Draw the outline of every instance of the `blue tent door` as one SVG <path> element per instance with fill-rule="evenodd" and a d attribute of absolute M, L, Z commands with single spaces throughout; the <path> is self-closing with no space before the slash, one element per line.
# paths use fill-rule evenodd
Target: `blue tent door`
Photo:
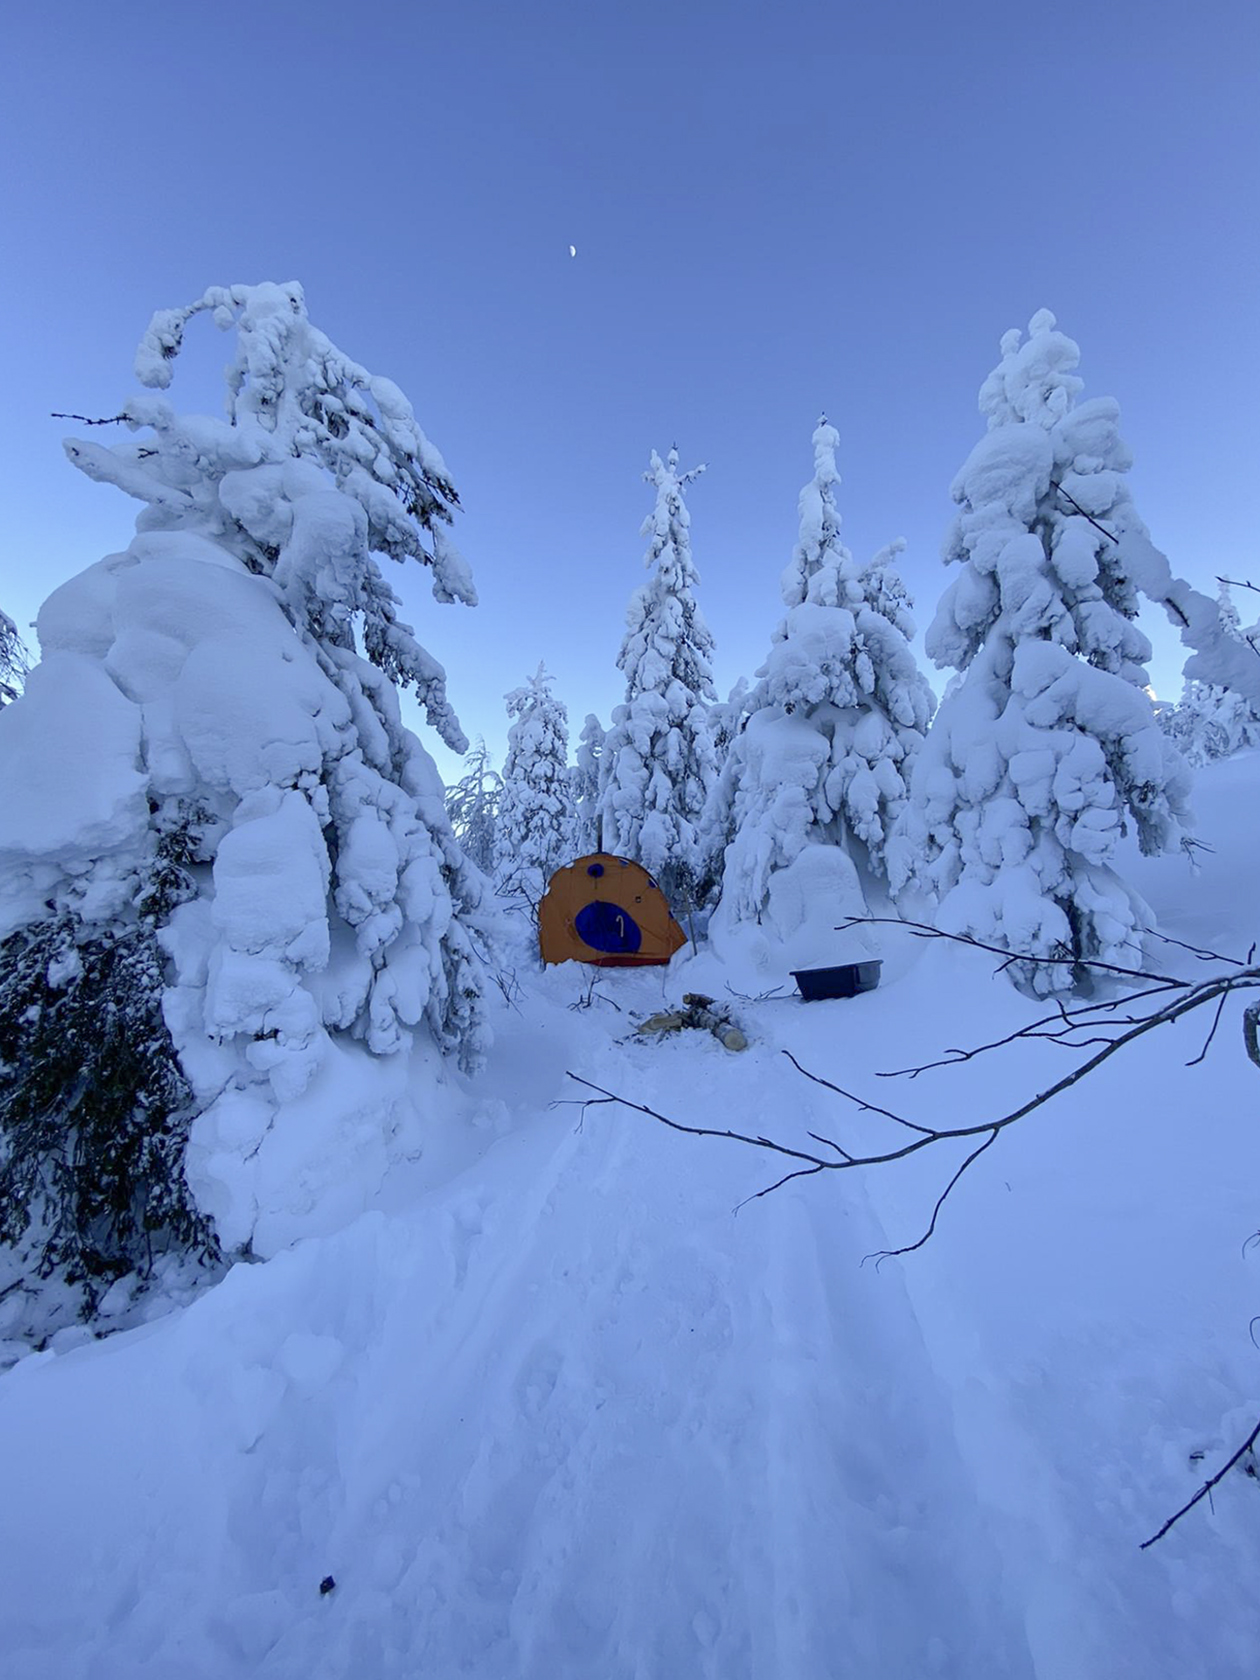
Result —
<path fill-rule="evenodd" d="M 574 918 L 574 927 L 580 938 L 591 948 L 606 954 L 632 954 L 639 952 L 642 942 L 642 933 L 634 918 L 621 907 L 606 901 L 596 901 L 586 905 Z"/>

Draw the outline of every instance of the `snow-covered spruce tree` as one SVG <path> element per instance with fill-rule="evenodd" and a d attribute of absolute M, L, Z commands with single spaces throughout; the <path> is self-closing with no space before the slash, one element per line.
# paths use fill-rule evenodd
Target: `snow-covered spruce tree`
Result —
<path fill-rule="evenodd" d="M 413 1040 L 474 1063 L 483 1044 L 482 968 L 473 944 L 479 887 L 456 845 L 433 762 L 401 723 L 396 682 L 413 684 L 432 724 L 456 751 L 466 745 L 446 698 L 443 672 L 403 624 L 375 556 L 429 565 L 439 601 L 474 601 L 467 569 L 445 537 L 456 499 L 444 466 L 395 385 L 356 366 L 310 323 L 298 285 L 216 287 L 189 307 L 155 315 L 136 359 L 146 393 L 125 405 L 134 442 L 66 444 L 73 463 L 142 502 L 135 541 L 55 592 L 38 617 L 43 658 L 18 701 L 0 713 L 0 913 L 5 1192 L 20 1187 L 19 1213 L 41 1268 L 61 1262 L 69 1220 L 86 1270 L 121 1273 L 145 1264 L 150 1246 L 196 1244 L 207 1216 L 224 1248 L 271 1252 L 295 1236 L 350 1216 L 373 1192 L 394 1135 L 411 1123 L 404 1052 Z M 178 413 L 164 397 L 188 322 L 202 311 L 235 337 L 224 419 Z M 99 1009 L 115 1024 L 103 1038 L 132 1043 L 130 1059 L 80 1059 L 81 1023 Z M 137 1135 L 124 1157 L 103 1143 L 124 1123 Z M 186 1184 L 177 1169 L 187 1135 Z"/>
<path fill-rule="evenodd" d="M 744 702 L 746 722 L 734 736 L 707 814 L 711 845 L 725 854 L 715 936 L 734 923 L 765 923 L 767 935 L 786 941 L 796 936 L 801 916 L 825 919 L 828 930 L 841 914 L 862 914 L 870 885 L 897 893 L 904 884 L 905 868 L 887 848 L 908 796 L 908 779 L 934 707 L 934 698 L 909 645 L 914 633 L 907 595 L 893 564 L 903 545 L 895 542 L 862 567 L 842 541 L 835 497 L 837 432 L 823 417 L 813 435 L 815 474 L 800 494 L 800 537 L 781 583 L 787 614 L 774 632 L 771 650 Z"/>
<path fill-rule="evenodd" d="M 573 855 L 574 811 L 568 755 L 567 708 L 551 693 L 551 679 L 541 662 L 534 676 L 506 696 L 507 715 L 515 720 L 510 728 L 499 807 L 496 843 L 496 878 L 501 892 L 524 896 L 531 905 L 537 905 L 553 872 Z"/>
<path fill-rule="evenodd" d="M 4 612 L 0 610 L 0 707 L 16 699 L 21 690 L 29 665 L 24 645 L 14 622 Z"/>
<path fill-rule="evenodd" d="M 1133 965 L 1146 910 L 1111 867 L 1117 844 L 1131 822 L 1144 853 L 1165 851 L 1180 841 L 1188 779 L 1184 764 L 1156 724 L 1146 688 L 1150 645 L 1135 623 L 1137 597 L 1112 532 L 1140 528 L 1124 478 L 1131 460 L 1118 432 L 1118 406 L 1108 399 L 1077 402 L 1079 350 L 1043 310 L 1033 317 L 1026 341 L 1017 330 L 1003 336 L 1001 362 L 981 387 L 980 404 L 989 428 L 951 487 L 959 510 L 945 543 L 945 559 L 962 569 L 945 595 L 925 641 L 934 663 L 965 673 L 946 695 L 915 772 L 908 838 L 918 850 L 922 880 L 941 898 L 940 925 L 1034 956 L 1062 956 Z M 1084 977 L 1071 965 L 1014 965 L 1016 981 L 1037 993 L 1068 990 Z"/>
<path fill-rule="evenodd" d="M 743 726 L 747 715 L 747 699 L 750 686 L 747 677 L 741 676 L 730 690 L 726 700 L 716 702 L 709 710 L 707 721 L 716 773 L 720 775 L 732 745 Z"/>
<path fill-rule="evenodd" d="M 1182 698 L 1175 707 L 1161 707 L 1157 714 L 1160 724 L 1190 766 L 1195 768 L 1260 745 L 1260 701 L 1252 700 L 1228 686 L 1191 679 L 1185 682 Z M 1228 635 L 1260 654 L 1260 624 L 1244 630 L 1228 584 L 1222 584 L 1219 597 L 1221 623 Z"/>
<path fill-rule="evenodd" d="M 601 762 L 606 733 L 596 714 L 587 714 L 580 736 L 571 777 L 571 788 L 575 814 L 573 849 L 575 854 L 586 854 L 600 849 L 599 822 L 599 802 Z"/>
<path fill-rule="evenodd" d="M 677 450 L 672 448 L 664 462 L 654 450 L 644 480 L 655 487 L 655 507 L 641 531 L 650 538 L 644 564 L 653 570 L 648 583 L 633 595 L 627 611 L 627 632 L 616 663 L 626 677 L 626 700 L 615 709 L 602 752 L 599 815 L 603 849 L 640 862 L 658 881 L 676 907 L 698 903 L 705 894 L 698 825 L 716 772 L 706 714 L 716 697 L 711 674 L 712 639 L 694 599 L 698 577 L 691 555 L 689 517 L 683 491 L 705 468 L 679 473 Z"/>
<path fill-rule="evenodd" d="M 466 772 L 462 778 L 447 790 L 446 810 L 464 855 L 486 875 L 492 875 L 495 867 L 495 846 L 502 779 L 490 764 L 490 754 L 482 737 L 465 755 Z"/>

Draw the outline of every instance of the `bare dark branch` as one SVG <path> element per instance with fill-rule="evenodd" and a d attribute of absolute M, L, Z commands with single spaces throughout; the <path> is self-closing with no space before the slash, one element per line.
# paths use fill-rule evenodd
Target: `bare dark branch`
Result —
<path fill-rule="evenodd" d="M 879 1071 L 878 1078 L 915 1078 L 922 1073 L 945 1067 L 952 1067 L 1026 1039 L 1053 1042 L 1071 1050 L 1080 1050 L 1089 1044 L 1108 1042 L 1101 1038 L 1082 1040 L 1070 1036 L 1088 1029 L 1104 1029 L 1137 1024 L 1144 1016 L 1117 1016 L 1113 1013 L 1122 1007 L 1181 989 L 1179 982 L 1167 981 L 1116 998 L 1093 1001 L 1069 1009 L 1057 999 L 1054 1012 L 1013 1030 L 1000 1038 L 967 1049 L 952 1047 L 936 1060 L 899 1069 Z M 1098 1020 L 1093 1017 L 1106 1015 L 1111 1019 Z"/>
<path fill-rule="evenodd" d="M 894 917 L 848 917 L 835 931 L 846 931 L 854 926 L 889 925 L 906 930 L 916 938 L 946 940 L 999 956 L 1002 969 L 1017 961 L 1046 966 L 1070 966 L 1127 979 L 1165 984 L 1187 984 L 1171 977 L 1069 954 L 1061 956 L 1033 956 L 1008 950 L 970 935 L 945 931 L 926 924 Z"/>
<path fill-rule="evenodd" d="M 737 1203 L 733 1211 L 737 1213 L 745 1206 L 754 1201 L 766 1196 L 795 1179 L 814 1175 L 823 1169 L 824 1163 L 795 1169 L 789 1172 L 773 1183 L 756 1192 Z"/>
<path fill-rule="evenodd" d="M 780 999 L 786 995 L 785 988 L 781 986 L 756 994 L 745 994 L 726 984 L 725 989 L 727 993 L 738 1001 L 746 1003 L 758 1003 Z"/>
<path fill-rule="evenodd" d="M 1140 1549 L 1147 1549 L 1163 1537 L 1185 1515 L 1217 1486 L 1225 1476 L 1252 1448 L 1260 1435 L 1260 1422 L 1259 1420 L 1249 1436 L 1228 1461 L 1195 1494 L 1187 1503 L 1169 1518 L 1155 1534 L 1141 1544 Z"/>
<path fill-rule="evenodd" d="M 1109 531 L 1088 513 L 1063 487 L 1058 481 L 1051 480 L 1051 486 L 1070 503 L 1072 507 L 1094 527 L 1110 541 L 1118 546 L 1119 538 Z"/>
<path fill-rule="evenodd" d="M 1191 1067 L 1201 1064 L 1205 1059 L 1218 1029 L 1228 994 L 1223 992 L 1217 1005 L 1210 1028 L 1202 1048 L 1198 1055 L 1188 1061 L 1185 1065 Z"/>
<path fill-rule="evenodd" d="M 1255 949 L 1254 943 L 1245 959 L 1237 959 L 1213 950 L 1199 947 L 1156 930 L 1147 930 L 1150 937 L 1157 939 L 1161 942 L 1181 949 L 1203 960 L 1224 963 L 1240 967 L 1248 965 L 1254 955 Z"/>
<path fill-rule="evenodd" d="M 814 1141 L 825 1147 L 832 1149 L 845 1160 L 852 1161 L 852 1156 L 833 1140 L 811 1131 L 807 1135 Z"/>
<path fill-rule="evenodd" d="M 929 1222 L 922 1235 L 914 1242 L 899 1248 L 881 1251 L 865 1258 L 875 1260 L 877 1268 L 883 1260 L 912 1253 L 925 1245 L 934 1233 L 938 1218 L 946 1200 L 965 1172 L 984 1151 L 996 1140 L 998 1133 L 996 1128 L 959 1166 L 937 1199 Z"/>
<path fill-rule="evenodd" d="M 91 418 L 78 414 L 54 412 L 49 417 L 58 419 L 69 420 L 91 426 L 108 425 L 120 423 L 128 423 L 132 417 L 126 414 L 120 414 L 112 417 L 98 418 Z"/>
<path fill-rule="evenodd" d="M 963 1127 L 939 1128 L 926 1127 L 864 1100 L 804 1068 L 788 1051 L 783 1053 L 804 1076 L 854 1103 L 859 1110 L 881 1116 L 918 1134 L 899 1148 L 836 1160 L 822 1158 L 762 1136 L 715 1128 L 689 1125 L 672 1119 L 643 1104 L 621 1097 L 569 1071 L 567 1077 L 595 1092 L 602 1102 L 614 1102 L 654 1119 L 672 1129 L 692 1135 L 723 1138 L 749 1145 L 827 1170 L 883 1165 L 915 1155 L 927 1147 L 949 1140 L 974 1138 L 1004 1130 L 1044 1106 L 1087 1076 L 1113 1056 L 1158 1026 L 1170 1024 L 1206 1003 L 1235 990 L 1260 987 L 1260 968 L 1218 977 L 1184 989 L 1185 994 L 1119 1032 L 1069 1072 L 1002 1117 Z M 1260 1007 L 1256 1008 L 1257 1028 L 1260 1029 Z"/>
<path fill-rule="evenodd" d="M 841 1087 L 803 1067 L 790 1051 L 781 1052 L 803 1076 L 853 1103 L 860 1111 L 873 1113 L 926 1136 L 934 1136 L 933 1129 L 916 1124 L 891 1111 L 867 1102 Z"/>
<path fill-rule="evenodd" d="M 721 1138 L 739 1142 L 811 1164 L 820 1168 L 838 1168 L 851 1163 L 823 1160 L 804 1151 L 794 1149 L 761 1136 L 740 1133 L 730 1130 L 693 1126 L 672 1119 L 647 1106 L 619 1096 L 569 1071 L 567 1077 L 597 1093 L 599 1097 L 586 1100 L 586 1105 L 593 1106 L 605 1103 L 616 1103 L 652 1118 L 672 1129 L 692 1135 Z"/>

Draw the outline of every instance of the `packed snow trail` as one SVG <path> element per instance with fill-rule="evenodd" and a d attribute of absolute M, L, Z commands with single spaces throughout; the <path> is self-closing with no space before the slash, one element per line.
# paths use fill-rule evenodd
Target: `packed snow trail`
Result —
<path fill-rule="evenodd" d="M 617 1109 L 558 1108 L 503 1136 L 449 1185 L 231 1276 L 181 1316 L 68 1354 L 25 1360 L 2 1389 L 8 1439 L 56 1441 L 56 1461 L 34 1452 L 15 1467 L 27 1484 L 8 1509 L 39 1513 L 40 1528 L 14 1540 L 3 1585 L 8 1674 L 33 1680 L 322 1675 L 641 1676 L 914 1676 L 960 1672 L 1006 1678 L 1031 1672 L 1013 1616 L 993 1585 L 1002 1579 L 900 1284 L 856 1264 L 877 1235 L 858 1203 L 786 1191 L 733 1215 L 734 1203 L 760 1185 L 759 1166 L 730 1147 L 680 1157 L 677 1138 Z M 523 1002 L 536 1065 L 549 1058 L 558 1095 L 567 1058 L 659 1104 L 707 1087 L 731 1104 L 781 1080 L 771 1048 L 733 1059 L 706 1037 L 661 1047 L 610 1044 L 607 1024 L 536 996 Z M 622 978 L 621 995 L 660 996 L 654 981 Z"/>

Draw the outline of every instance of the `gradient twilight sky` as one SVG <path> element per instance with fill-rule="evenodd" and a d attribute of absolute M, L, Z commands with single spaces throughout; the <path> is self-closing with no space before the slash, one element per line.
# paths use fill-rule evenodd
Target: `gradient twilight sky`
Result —
<path fill-rule="evenodd" d="M 70 468 L 51 409 L 110 415 L 132 390 L 131 355 L 153 309 L 188 302 L 213 283 L 300 279 L 313 318 L 348 355 L 399 383 L 450 467 L 465 509 L 455 532 L 482 594 L 475 611 L 432 603 L 423 572 L 385 567 L 424 643 L 444 664 L 464 729 L 503 751 L 503 695 L 545 659 L 577 730 L 623 698 L 615 662 L 628 595 L 641 583 L 648 453 L 677 443 L 684 466 L 709 463 L 689 497 L 702 610 L 714 632 L 720 693 L 765 657 L 820 410 L 840 429 L 844 536 L 861 559 L 898 534 L 921 628 L 950 577 L 939 562 L 952 478 L 983 429 L 975 398 L 1004 332 L 1046 305 L 1081 346 L 1085 395 L 1120 399 L 1138 510 L 1177 570 L 1211 592 L 1214 574 L 1257 577 L 1260 198 L 1260 9 L 1253 0 L 1070 0 L 1042 9 L 974 0 L 941 5 L 689 0 L 333 4 L 259 0 L 238 7 L 51 0 L 6 14 L 0 218 L 7 345 L 0 604 L 24 626 L 53 586 L 129 540 L 137 505 Z M 200 321 L 171 393 L 183 408 L 217 409 L 226 341 Z M 1180 690 L 1175 643 L 1146 618 L 1162 644 L 1153 672 L 1162 693 Z"/>

